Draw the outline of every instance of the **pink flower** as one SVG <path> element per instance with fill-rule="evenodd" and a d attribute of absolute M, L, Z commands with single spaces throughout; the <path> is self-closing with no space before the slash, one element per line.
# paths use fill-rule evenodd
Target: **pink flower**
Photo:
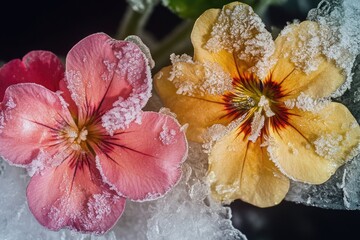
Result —
<path fill-rule="evenodd" d="M 28 205 L 35 218 L 43 225 L 52 230 L 67 228 L 83 232 L 104 233 L 114 225 L 124 210 L 126 197 L 134 201 L 145 201 L 155 199 L 164 195 L 179 181 L 181 174 L 180 165 L 187 155 L 187 142 L 178 122 L 169 116 L 153 112 L 141 112 L 151 95 L 151 75 L 148 59 L 137 45 L 129 41 L 117 41 L 102 33 L 98 33 L 87 37 L 74 46 L 67 55 L 65 77 L 63 67 L 56 56 L 47 51 L 32 51 L 21 60 L 13 60 L 0 68 L 0 92 L 2 99 L 0 115 L 0 155 L 11 164 L 27 168 L 31 178 L 27 190 Z"/>

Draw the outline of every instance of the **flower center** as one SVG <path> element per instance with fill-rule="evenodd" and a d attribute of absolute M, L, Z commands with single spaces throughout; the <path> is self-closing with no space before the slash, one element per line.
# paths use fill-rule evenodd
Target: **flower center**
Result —
<path fill-rule="evenodd" d="M 268 127 L 279 128 L 287 126 L 288 116 L 288 110 L 285 106 L 282 100 L 284 94 L 279 83 L 277 83 L 268 78 L 263 81 L 259 80 L 254 74 L 244 74 L 242 77 L 233 79 L 233 90 L 228 92 L 223 95 L 224 105 L 227 117 L 231 118 L 231 120 L 239 119 L 243 120 L 240 126 L 240 131 L 244 133 L 250 141 L 254 142 L 268 132 Z"/>
<path fill-rule="evenodd" d="M 85 126 L 80 131 L 76 128 L 75 128 L 70 127 L 65 130 L 65 136 L 70 144 L 71 144 L 71 148 L 75 150 L 79 150 L 83 149 L 82 145 L 86 142 L 88 133 L 88 132 Z"/>

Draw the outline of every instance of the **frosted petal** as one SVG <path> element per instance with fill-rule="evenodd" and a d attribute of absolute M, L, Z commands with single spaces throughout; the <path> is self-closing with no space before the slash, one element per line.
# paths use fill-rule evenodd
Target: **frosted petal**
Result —
<path fill-rule="evenodd" d="M 22 83 L 8 87 L 5 93 L 4 99 L 1 105 L 0 118 L 0 155 L 11 164 L 20 165 L 24 166 L 29 164 L 33 161 L 38 167 L 44 163 L 43 159 L 51 159 L 62 147 L 58 138 L 60 130 L 72 123 L 73 121 L 68 110 L 64 106 L 62 101 L 59 95 L 49 90 L 42 86 L 32 83 Z"/>
<path fill-rule="evenodd" d="M 90 232 L 100 234 L 107 232 L 116 222 L 123 212 L 125 205 L 125 199 L 120 197 L 113 191 L 109 189 L 109 186 L 102 182 L 100 174 L 96 168 L 94 160 L 80 159 L 88 163 L 81 162 L 74 167 L 70 167 L 71 161 L 76 159 L 69 158 L 56 168 L 47 168 L 40 174 L 34 175 L 31 179 L 27 189 L 27 197 L 30 210 L 41 224 L 52 230 L 58 230 L 62 228 L 67 228 L 83 232 Z"/>
<path fill-rule="evenodd" d="M 108 139 L 104 143 L 99 145 L 99 149 L 94 149 L 97 153 L 97 164 L 105 181 L 109 184 L 122 196 L 135 200 L 142 201 L 155 199 L 163 195 L 167 192 L 178 182 L 181 175 L 180 165 L 185 159 L 187 155 L 187 142 L 180 126 L 172 117 L 152 112 L 146 112 L 142 114 L 142 124 L 133 123 L 124 131 L 115 132 L 113 138 Z"/>
<path fill-rule="evenodd" d="M 39 239 L 56 240 L 63 239 L 82 240 L 86 239 L 99 240 L 135 240 L 187 239 L 208 240 L 244 240 L 248 239 L 240 232 L 231 225 L 231 209 L 212 201 L 208 197 L 208 188 L 205 177 L 207 166 L 207 155 L 202 152 L 201 144 L 190 143 L 188 160 L 183 165 L 182 170 L 183 174 L 180 182 L 164 197 L 154 201 L 141 203 L 133 202 L 127 202 L 126 209 L 116 225 L 104 235 L 83 234 L 65 229 L 56 232 L 46 229 L 35 220 L 28 208 L 25 197 L 26 184 L 29 179 L 24 170 L 10 166 L 0 159 L 0 188 L 3 192 L 0 196 L 0 223 L 0 236 L 9 239 L 23 239 L 25 235 L 30 239 Z M 157 110 L 161 105 L 152 98 L 151 102 Z"/>
<path fill-rule="evenodd" d="M 59 88 L 59 83 L 64 77 L 64 67 L 58 57 L 52 53 L 47 51 L 32 51 L 24 56 L 22 60 L 16 59 L 9 62 L 3 65 L 0 69 L 0 101 L 3 98 L 6 88 L 12 84 L 29 82 L 30 83 L 36 83 L 41 85 L 53 91 L 57 91 Z"/>
<path fill-rule="evenodd" d="M 119 41 L 112 39 L 107 35 L 102 33 L 98 33 L 89 36 L 83 39 L 70 50 L 67 56 L 66 63 L 66 75 L 65 84 L 61 86 L 66 95 L 71 95 L 71 97 L 79 109 L 79 121 L 86 117 L 89 112 L 95 112 L 104 113 L 109 110 L 116 107 L 115 102 L 123 101 L 125 105 L 132 104 L 136 104 L 137 109 L 141 109 L 146 103 L 151 95 L 151 75 L 148 60 L 142 51 L 136 44 L 125 41 Z M 122 128 L 111 119 L 106 119 L 106 129 L 110 132 L 114 129 Z M 63 89 L 64 85 L 68 88 Z M 111 123 L 112 127 L 108 127 Z"/>
<path fill-rule="evenodd" d="M 210 10 L 206 12 L 199 18 L 194 27 L 192 34 L 192 41 L 194 45 L 196 60 L 214 60 L 221 59 L 221 56 L 229 58 L 234 58 L 235 61 L 239 61 L 237 65 L 244 70 L 255 72 L 261 79 L 265 77 L 268 71 L 274 63 L 270 58 L 274 51 L 275 47 L 271 34 L 267 31 L 260 17 L 255 14 L 251 7 L 245 4 L 236 3 L 232 3 L 224 6 L 218 14 L 214 22 L 215 9 Z M 244 63 L 248 69 L 244 68 Z M 230 54 L 222 53 L 224 51 Z M 224 69 L 228 68 L 224 65 Z"/>
<path fill-rule="evenodd" d="M 336 171 L 336 173 L 326 182 L 320 185 L 311 185 L 292 181 L 290 190 L 286 196 L 286 200 L 324 208 L 340 209 L 359 210 L 360 208 L 360 186 L 358 182 L 360 178 L 360 155 L 358 155 Z M 354 81 L 352 82 L 350 90 L 343 95 L 338 100 L 347 106 L 357 120 L 360 123 L 360 113 L 359 102 L 356 98 L 357 89 L 360 87 L 360 68 L 354 68 Z M 357 60 L 357 67 L 359 63 Z"/>

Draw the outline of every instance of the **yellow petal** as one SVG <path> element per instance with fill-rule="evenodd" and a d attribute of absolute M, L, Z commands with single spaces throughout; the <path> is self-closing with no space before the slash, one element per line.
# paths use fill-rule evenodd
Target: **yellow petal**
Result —
<path fill-rule="evenodd" d="M 292 24 L 285 28 L 275 41 L 276 49 L 274 56 L 278 61 L 273 70 L 271 79 L 277 82 L 281 82 L 285 92 L 289 92 L 292 97 L 296 97 L 302 92 L 313 98 L 319 98 L 328 96 L 340 87 L 345 80 L 344 76 L 341 72 L 340 68 L 337 67 L 333 61 L 328 61 L 321 52 L 320 42 L 322 39 L 319 32 L 319 25 L 314 22 L 306 21 L 299 24 Z"/>
<path fill-rule="evenodd" d="M 227 113 L 224 107 L 222 97 L 218 95 L 201 94 L 195 91 L 194 96 L 189 96 L 177 93 L 178 89 L 174 85 L 169 79 L 172 71 L 172 66 L 164 68 L 154 76 L 154 80 L 155 88 L 164 105 L 177 115 L 177 118 L 181 124 L 189 124 L 188 128 L 186 132 L 187 136 L 191 141 L 200 142 L 204 142 L 203 135 L 206 132 L 207 128 L 215 124 L 222 124 L 227 125 L 231 119 L 224 117 Z M 195 84 L 203 79 L 203 75 L 196 73 L 198 69 L 198 66 L 190 64 L 189 65 L 183 64 L 183 69 L 186 74 L 177 76 L 177 82 L 182 82 L 187 81 Z"/>
<path fill-rule="evenodd" d="M 322 183 L 329 179 L 331 175 L 333 175 L 337 168 L 353 157 L 359 149 L 360 137 L 360 128 L 356 121 L 347 108 L 341 104 L 337 103 L 330 103 L 319 111 L 315 113 L 310 111 L 304 112 L 298 109 L 293 109 L 292 113 L 296 115 L 290 117 L 290 126 L 275 132 L 271 130 L 268 150 L 271 158 L 279 167 L 285 175 L 295 180 L 309 183 L 318 184 Z"/>
<path fill-rule="evenodd" d="M 226 203 L 230 202 L 236 199 L 240 199 L 244 201 L 260 207 L 266 207 L 278 204 L 285 196 L 289 188 L 289 181 L 269 159 L 265 148 L 260 147 L 259 141 L 253 143 L 244 139 L 244 133 L 238 135 L 237 131 L 233 130 L 217 142 L 212 149 L 209 158 L 209 165 L 208 178 L 211 184 L 211 189 L 214 197 Z"/>
<path fill-rule="evenodd" d="M 229 72 L 232 77 L 239 77 L 237 71 L 238 71 L 235 62 L 234 57 L 232 53 L 225 50 L 222 50 L 218 52 L 211 52 L 205 48 L 205 46 L 211 35 L 212 28 L 217 19 L 221 9 L 211 9 L 204 12 L 197 20 L 194 25 L 191 35 L 191 39 L 194 49 L 194 60 L 202 62 L 208 61 L 213 62 L 217 62 L 225 70 L 223 71 Z M 247 66 L 243 64 L 239 64 L 239 66 L 243 66 L 243 71 L 246 70 Z"/>
<path fill-rule="evenodd" d="M 224 70 L 230 73 L 233 78 L 246 71 L 253 71 L 261 78 L 263 78 L 271 66 L 267 61 L 269 57 L 273 54 L 274 48 L 274 43 L 270 34 L 266 29 L 260 18 L 254 13 L 250 6 L 238 2 L 234 2 L 224 6 L 222 10 L 218 9 L 211 9 L 204 12 L 195 22 L 191 36 L 191 40 L 194 47 L 194 60 L 202 62 L 207 61 L 217 62 L 222 66 Z"/>

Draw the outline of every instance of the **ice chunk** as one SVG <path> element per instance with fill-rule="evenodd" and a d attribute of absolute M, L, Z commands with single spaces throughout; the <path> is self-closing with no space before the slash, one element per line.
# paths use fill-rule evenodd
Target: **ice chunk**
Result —
<path fill-rule="evenodd" d="M 326 1 L 322 0 L 319 4 L 318 8 L 309 11 L 308 19 L 313 20 L 318 22 L 320 26 L 319 31 L 321 42 L 320 42 L 322 54 L 324 54 L 329 60 L 333 60 L 343 71 L 346 77 L 346 81 L 337 91 L 332 94 L 333 97 L 337 97 L 343 94 L 350 86 L 352 79 L 351 71 L 356 57 L 360 52 L 360 40 L 358 36 L 360 35 L 360 22 L 359 18 L 360 14 L 360 2 L 358 1 L 347 0 L 341 1 Z"/>

